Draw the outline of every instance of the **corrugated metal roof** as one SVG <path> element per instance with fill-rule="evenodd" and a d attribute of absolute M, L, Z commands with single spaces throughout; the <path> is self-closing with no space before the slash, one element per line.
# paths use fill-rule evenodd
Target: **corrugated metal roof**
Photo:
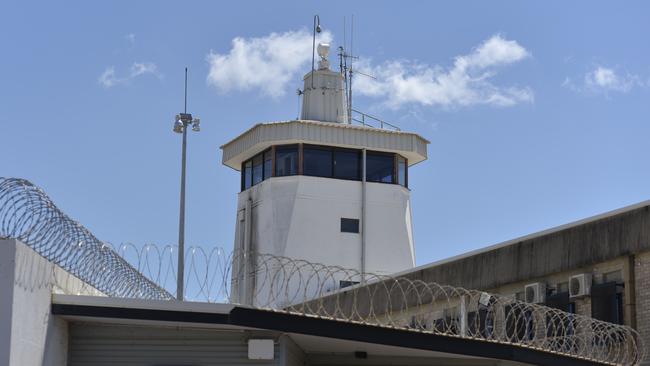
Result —
<path fill-rule="evenodd" d="M 403 131 L 397 131 L 345 124 L 303 120 L 292 120 L 279 122 L 261 123 L 252 127 L 237 137 L 220 147 L 223 152 L 222 163 L 238 170 L 243 161 L 272 145 L 303 142 L 308 143 L 361 149 L 365 148 L 373 150 L 396 152 L 406 157 L 412 165 L 427 159 L 427 146 L 430 142 L 417 134 Z"/>

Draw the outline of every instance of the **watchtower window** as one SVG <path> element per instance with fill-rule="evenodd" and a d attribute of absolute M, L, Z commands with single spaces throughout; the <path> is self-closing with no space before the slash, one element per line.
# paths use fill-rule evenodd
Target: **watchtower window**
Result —
<path fill-rule="evenodd" d="M 366 180 L 370 182 L 393 183 L 395 182 L 395 159 L 393 154 L 374 152 L 367 152 L 366 157 Z"/>
<path fill-rule="evenodd" d="M 275 176 L 285 176 L 300 175 L 351 180 L 362 180 L 362 150 L 328 146 L 300 144 L 272 146 L 241 163 L 241 190 L 243 191 L 265 180 Z M 366 181 L 374 182 L 398 184 L 408 188 L 408 160 L 398 154 L 385 152 L 367 151 L 366 156 Z"/>
<path fill-rule="evenodd" d="M 408 187 L 407 164 L 407 160 L 403 157 L 399 155 L 397 155 L 397 176 L 398 180 L 397 183 L 405 187 Z"/>
<path fill-rule="evenodd" d="M 276 147 L 276 176 L 283 176 L 298 175 L 298 160 L 299 156 L 298 151 L 298 145 L 287 145 L 285 146 L 280 146 Z"/>
<path fill-rule="evenodd" d="M 253 172 L 252 170 L 253 185 L 255 185 L 263 181 L 263 158 L 262 154 L 257 154 L 252 160 Z"/>
<path fill-rule="evenodd" d="M 272 170 L 273 162 L 273 153 L 271 149 L 270 149 L 265 152 L 264 153 L 264 179 L 267 179 L 273 176 Z"/>
<path fill-rule="evenodd" d="M 244 163 L 242 179 L 242 190 L 244 190 L 250 188 L 252 184 L 252 161 L 248 160 L 250 161 L 248 161 Z"/>
<path fill-rule="evenodd" d="M 332 177 L 333 165 L 332 148 L 313 146 L 303 146 L 303 174 L 309 176 L 328 177 Z"/>
<path fill-rule="evenodd" d="M 360 161 L 361 163 L 360 151 L 356 150 L 342 149 L 334 149 L 334 171 L 333 176 L 334 178 L 354 180 L 360 180 L 361 176 L 361 172 Z"/>

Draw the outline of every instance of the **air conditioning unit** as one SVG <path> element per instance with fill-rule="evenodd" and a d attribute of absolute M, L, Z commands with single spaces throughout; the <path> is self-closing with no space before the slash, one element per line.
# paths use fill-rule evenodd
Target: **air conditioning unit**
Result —
<path fill-rule="evenodd" d="M 524 292 L 525 290 L 525 301 L 529 303 L 544 303 L 546 295 L 546 284 L 538 282 L 537 283 L 533 283 L 525 285 Z"/>
<path fill-rule="evenodd" d="M 578 298 L 590 295 L 590 292 L 592 279 L 592 275 L 588 273 L 584 273 L 571 276 L 569 280 L 569 298 Z"/>

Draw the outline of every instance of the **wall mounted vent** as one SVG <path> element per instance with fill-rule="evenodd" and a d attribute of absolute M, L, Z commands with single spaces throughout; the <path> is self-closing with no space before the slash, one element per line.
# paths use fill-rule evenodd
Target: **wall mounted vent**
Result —
<path fill-rule="evenodd" d="M 525 295 L 525 301 L 529 303 L 544 303 L 546 295 L 546 284 L 538 282 L 536 283 L 527 284 L 524 289 Z"/>
<path fill-rule="evenodd" d="M 582 273 L 570 277 L 569 282 L 569 298 L 578 298 L 588 296 L 590 293 L 592 279 L 592 275 L 588 273 Z"/>

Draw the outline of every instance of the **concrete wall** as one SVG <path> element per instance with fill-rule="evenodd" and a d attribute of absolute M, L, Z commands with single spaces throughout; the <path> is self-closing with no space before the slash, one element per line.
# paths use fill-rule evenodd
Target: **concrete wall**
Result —
<path fill-rule="evenodd" d="M 0 240 L 0 365 L 19 366 L 66 365 L 68 339 L 66 322 L 51 315 L 50 308 L 52 292 L 75 294 L 102 295 L 99 292 L 45 259 L 24 244 L 14 240 Z"/>
<path fill-rule="evenodd" d="M 614 214 L 606 214 L 601 218 L 589 219 L 579 223 L 518 239 L 440 262 L 420 267 L 402 274 L 408 278 L 474 289 L 491 289 L 514 283 L 527 282 L 553 274 L 574 271 L 635 253 L 650 251 L 650 208 L 647 203 L 639 207 L 624 209 Z"/>
<path fill-rule="evenodd" d="M 636 328 L 645 342 L 648 351 L 644 365 L 650 365 L 650 251 L 637 256 L 634 264 L 635 274 L 636 304 Z"/>
<path fill-rule="evenodd" d="M 238 211 L 244 210 L 248 199 L 252 200 L 252 245 L 258 252 L 308 260 L 317 263 L 360 269 L 361 257 L 361 234 L 341 233 L 340 218 L 355 218 L 361 220 L 361 182 L 303 176 L 289 176 L 267 180 L 239 194 Z M 414 250 L 412 234 L 409 190 L 398 185 L 375 183 L 367 183 L 366 262 L 367 272 L 387 274 L 405 270 L 414 267 Z"/>
<path fill-rule="evenodd" d="M 345 233 L 340 230 L 340 218 L 360 219 L 360 232 L 362 227 L 361 206 L 362 182 L 303 176 L 292 176 L 269 179 L 239 194 L 238 205 L 238 216 L 235 239 L 235 249 L 242 252 L 246 247 L 246 220 L 251 220 L 251 248 L 260 253 L 289 257 L 327 265 L 361 270 L 362 237 L 360 233 Z M 411 222 L 410 191 L 399 185 L 376 183 L 367 183 L 366 258 L 366 272 L 389 274 L 414 267 L 414 248 Z M 334 279 L 326 290 L 338 289 L 338 279 Z M 252 215 L 249 219 L 246 210 L 249 199 Z"/>

